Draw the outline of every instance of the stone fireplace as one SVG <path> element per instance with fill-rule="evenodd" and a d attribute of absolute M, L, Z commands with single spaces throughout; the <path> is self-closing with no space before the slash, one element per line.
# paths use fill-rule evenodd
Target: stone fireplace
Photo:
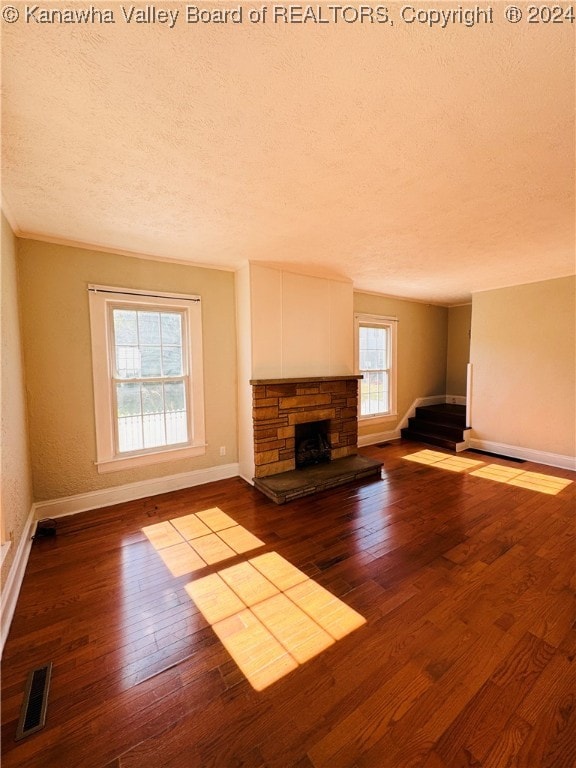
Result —
<path fill-rule="evenodd" d="M 305 378 L 275 379 L 251 379 L 252 390 L 255 478 L 254 485 L 278 504 L 363 477 L 380 475 L 381 463 L 357 455 L 358 429 L 358 375 Z"/>
<path fill-rule="evenodd" d="M 357 433 L 358 382 L 360 375 L 336 377 L 252 380 L 253 394 L 253 412 L 255 477 L 262 477 L 296 469 L 296 425 L 314 422 L 328 422 L 326 430 L 331 460 L 357 454 Z"/>

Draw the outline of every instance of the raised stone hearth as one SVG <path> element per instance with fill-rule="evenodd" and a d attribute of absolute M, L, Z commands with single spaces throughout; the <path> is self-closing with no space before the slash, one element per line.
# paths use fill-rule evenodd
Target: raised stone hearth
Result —
<path fill-rule="evenodd" d="M 366 478 L 381 479 L 381 463 L 360 455 L 354 455 L 327 463 L 310 466 L 261 478 L 254 478 L 254 485 L 270 499 L 279 504 L 336 487 L 357 480 Z"/>
<path fill-rule="evenodd" d="M 278 503 L 312 493 L 366 476 L 380 476 L 381 463 L 357 455 L 358 424 L 357 420 L 359 375 L 305 378 L 252 380 L 255 472 L 254 482 L 257 487 Z M 330 460 L 325 464 L 296 469 L 296 425 L 325 421 Z"/>

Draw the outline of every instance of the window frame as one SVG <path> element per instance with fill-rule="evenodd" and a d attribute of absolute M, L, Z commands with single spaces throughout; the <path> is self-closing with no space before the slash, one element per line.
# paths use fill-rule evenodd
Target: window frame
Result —
<path fill-rule="evenodd" d="M 360 327 L 385 328 L 388 332 L 388 368 L 383 370 L 389 370 L 389 406 L 388 410 L 370 414 L 361 414 L 362 405 L 361 396 L 362 379 L 359 383 L 358 421 L 371 421 L 384 420 L 397 417 L 397 335 L 398 319 L 394 317 L 360 313 L 355 313 L 355 363 L 356 373 L 363 375 L 364 371 L 360 368 Z"/>
<path fill-rule="evenodd" d="M 96 441 L 96 464 L 99 474 L 204 455 L 206 451 L 204 401 L 201 300 L 199 296 L 165 293 L 96 285 L 88 285 L 89 296 Z M 112 323 L 113 309 L 176 312 L 182 314 L 182 344 L 188 366 L 184 376 L 187 408 L 188 442 L 141 449 L 129 452 L 119 452 L 115 387 L 116 377 L 113 369 L 114 353 L 114 331 Z M 157 377 L 169 381 L 171 377 Z"/>

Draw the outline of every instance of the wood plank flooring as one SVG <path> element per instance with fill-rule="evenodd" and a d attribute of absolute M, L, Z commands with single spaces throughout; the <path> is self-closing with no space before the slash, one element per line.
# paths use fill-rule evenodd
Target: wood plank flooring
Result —
<path fill-rule="evenodd" d="M 363 449 L 361 453 L 384 462 L 383 479 L 341 487 L 279 507 L 238 478 L 60 519 L 56 540 L 35 541 L 2 662 L 2 767 L 83 768 L 464 768 L 575 768 L 576 757 L 576 483 L 554 496 L 402 459 L 426 446 L 405 442 Z M 255 553 L 276 552 L 364 617 L 367 622 L 261 692 L 253 690 L 185 590 L 187 583 L 252 557 L 250 553 L 174 578 L 142 530 L 146 526 L 217 507 L 266 544 Z M 28 670 L 50 660 L 54 663 L 45 729 L 16 744 L 14 738 Z M 575 480 L 568 471 L 465 453 L 464 457 Z"/>

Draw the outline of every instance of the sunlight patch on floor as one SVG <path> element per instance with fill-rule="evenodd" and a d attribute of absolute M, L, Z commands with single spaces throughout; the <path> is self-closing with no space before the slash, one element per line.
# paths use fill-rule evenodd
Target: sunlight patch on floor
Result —
<path fill-rule="evenodd" d="M 142 530 L 174 577 L 192 573 L 206 567 L 255 549 L 265 545 L 262 541 L 237 523 L 218 507 L 144 527 Z"/>
<path fill-rule="evenodd" d="M 212 625 L 244 609 L 245 605 L 229 586 L 225 583 L 217 572 L 187 584 L 185 588 L 188 594 L 198 607 L 205 619 Z"/>
<path fill-rule="evenodd" d="M 499 465 L 488 465 L 471 472 L 470 474 L 492 480 L 497 482 L 506 483 L 523 473 L 523 470 Z"/>
<path fill-rule="evenodd" d="M 160 550 L 167 547 L 182 543 L 183 538 L 169 521 L 145 527 L 142 530 L 156 550 Z"/>
<path fill-rule="evenodd" d="M 211 574 L 186 585 L 186 591 L 255 690 L 262 690 L 367 622 L 363 617 L 275 552 L 269 552 Z M 263 542 L 217 507 L 145 527 L 142 530 L 174 577 L 183 576 L 263 546 Z"/>
<path fill-rule="evenodd" d="M 249 609 L 245 609 L 213 625 L 213 629 L 225 648 L 254 689 L 260 691 L 299 667 L 297 662 L 263 625 Z"/>
<path fill-rule="evenodd" d="M 511 469 L 508 472 L 507 476 L 498 470 L 507 469 L 494 465 L 488 465 L 488 466 L 471 474 L 478 476 L 484 477 L 511 485 L 520 487 L 551 495 L 556 495 L 573 482 L 571 480 L 534 472 Z"/>
<path fill-rule="evenodd" d="M 263 542 L 243 527 L 235 524 L 234 526 L 218 532 L 218 536 L 237 553 L 240 554 L 250 551 L 263 545 Z"/>
<path fill-rule="evenodd" d="M 213 533 L 206 536 L 200 537 L 189 542 L 190 546 L 195 549 L 202 558 L 209 564 L 213 564 L 218 563 L 235 556 L 234 550 L 227 545 L 217 534 Z"/>
<path fill-rule="evenodd" d="M 455 472 L 463 472 L 473 467 L 477 467 L 483 463 L 482 461 L 468 459 L 463 457 L 451 456 L 447 454 L 430 450 L 424 450 L 402 457 L 407 460 L 428 465 L 432 465 L 436 468 L 440 468 Z"/>
<path fill-rule="evenodd" d="M 463 472 L 474 467 L 480 466 L 483 462 L 475 460 L 467 459 L 463 457 L 448 457 L 434 464 L 435 467 L 457 472 Z"/>
<path fill-rule="evenodd" d="M 469 474 L 478 477 L 551 495 L 556 495 L 573 482 L 572 480 L 524 470 L 493 464 L 482 466 L 483 462 L 462 457 L 452 456 L 436 451 L 426 449 L 403 457 L 406 460 L 452 471 L 461 472 L 473 469 Z"/>
<path fill-rule="evenodd" d="M 367 622 L 363 617 L 273 551 L 187 584 L 186 590 L 254 689 L 262 690 Z"/>
<path fill-rule="evenodd" d="M 219 531 L 237 525 L 235 521 L 221 510 L 217 506 L 197 513 L 197 517 L 201 520 L 213 531 Z"/>
<path fill-rule="evenodd" d="M 250 560 L 251 564 L 281 591 L 284 591 L 297 584 L 308 579 L 307 575 L 291 564 L 276 552 L 270 552 L 258 556 Z"/>
<path fill-rule="evenodd" d="M 403 457 L 406 460 L 424 464 L 433 464 L 438 462 L 447 458 L 447 454 L 442 453 L 430 450 L 422 450 L 415 453 L 407 455 Z"/>
<path fill-rule="evenodd" d="M 186 541 L 158 551 L 161 558 L 173 576 L 177 577 L 189 574 L 206 567 L 206 563 Z"/>
<path fill-rule="evenodd" d="M 509 484 L 551 495 L 555 495 L 572 483 L 572 480 L 545 475 L 541 473 L 529 472 L 524 472 L 519 476 L 510 481 Z"/>

